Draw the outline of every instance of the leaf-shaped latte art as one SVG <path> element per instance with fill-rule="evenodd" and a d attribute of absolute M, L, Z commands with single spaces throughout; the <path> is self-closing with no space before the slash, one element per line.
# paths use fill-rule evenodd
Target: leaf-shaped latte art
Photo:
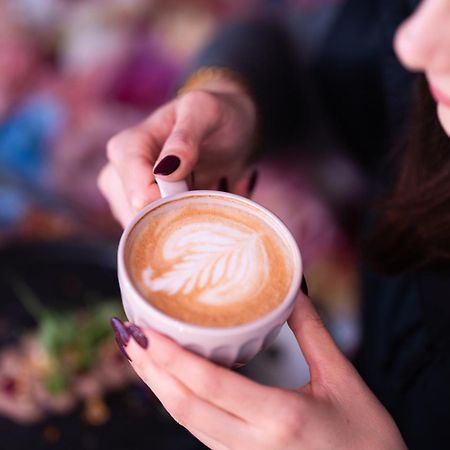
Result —
<path fill-rule="evenodd" d="M 162 291 L 172 296 L 196 294 L 196 300 L 207 304 L 226 303 L 238 301 L 245 298 L 250 294 L 256 293 L 264 284 L 268 276 L 268 257 L 261 237 L 249 228 L 241 226 L 236 227 L 230 220 L 230 224 L 222 223 L 199 222 L 182 226 L 169 235 L 163 246 L 163 258 L 170 267 L 158 276 L 154 276 L 154 271 L 152 267 L 148 267 L 144 272 L 143 277 L 145 283 L 151 291 Z"/>

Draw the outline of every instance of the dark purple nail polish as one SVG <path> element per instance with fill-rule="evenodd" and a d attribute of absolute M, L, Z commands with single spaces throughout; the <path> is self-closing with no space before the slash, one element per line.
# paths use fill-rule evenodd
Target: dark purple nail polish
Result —
<path fill-rule="evenodd" d="M 115 334 L 116 342 L 122 354 L 131 362 L 131 359 L 126 352 L 125 347 L 129 341 L 130 337 L 129 333 L 126 328 L 122 321 L 116 317 L 111 318 L 111 325 Z"/>
<path fill-rule="evenodd" d="M 154 171 L 153 171 L 155 175 L 169 175 L 176 171 L 180 164 L 181 163 L 180 158 L 174 155 L 169 155 L 165 157 L 155 166 Z"/>
<path fill-rule="evenodd" d="M 118 339 L 116 335 L 115 341 L 116 339 L 116 343 L 120 351 L 125 357 L 129 361 L 131 362 L 132 361 L 128 354 L 127 353 L 124 346 L 119 338 Z"/>
<path fill-rule="evenodd" d="M 249 180 L 248 186 L 248 190 L 247 190 L 249 198 L 252 195 L 257 183 L 259 174 L 257 170 L 255 170 L 252 174 Z"/>
<path fill-rule="evenodd" d="M 117 339 L 125 346 L 129 342 L 130 336 L 128 331 L 124 324 L 119 318 L 115 317 L 114 316 L 111 320 L 111 325 L 115 334 Z"/>
<path fill-rule="evenodd" d="M 191 181 L 192 189 L 195 185 L 195 174 L 193 170 L 191 173 Z"/>
<path fill-rule="evenodd" d="M 301 285 L 300 287 L 303 293 L 307 296 L 308 296 L 308 288 L 305 277 L 303 275 Z"/>
<path fill-rule="evenodd" d="M 130 324 L 128 327 L 129 332 L 133 338 L 137 343 L 139 345 L 144 349 L 147 349 L 148 345 L 148 340 L 147 338 L 142 331 L 138 326 L 134 324 Z"/>
<path fill-rule="evenodd" d="M 228 181 L 226 177 L 222 177 L 219 181 L 218 190 L 224 192 L 229 192 L 228 183 Z"/>

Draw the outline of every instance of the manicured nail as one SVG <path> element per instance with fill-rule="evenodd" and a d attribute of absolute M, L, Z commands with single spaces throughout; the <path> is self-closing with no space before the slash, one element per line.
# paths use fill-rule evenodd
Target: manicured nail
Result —
<path fill-rule="evenodd" d="M 127 353 L 123 344 L 122 345 L 122 341 L 116 336 L 115 341 L 116 339 L 116 343 L 120 351 L 127 360 L 131 362 L 132 361 L 128 354 Z"/>
<path fill-rule="evenodd" d="M 115 334 L 115 339 L 119 349 L 126 358 L 131 362 L 131 359 L 126 352 L 125 347 L 128 343 L 130 338 L 130 335 L 122 321 L 116 317 L 111 318 L 111 325 Z"/>
<path fill-rule="evenodd" d="M 169 155 L 165 157 L 155 166 L 154 170 L 154 174 L 159 175 L 169 175 L 173 173 L 179 167 L 181 162 L 179 157 L 178 157 L 174 155 Z"/>
<path fill-rule="evenodd" d="M 193 170 L 191 173 L 191 183 L 192 189 L 195 185 L 195 174 Z"/>
<path fill-rule="evenodd" d="M 257 170 L 255 170 L 252 174 L 249 180 L 247 192 L 249 197 L 252 195 L 257 183 L 259 174 Z"/>
<path fill-rule="evenodd" d="M 134 324 L 130 324 L 129 326 L 128 324 L 128 331 L 139 346 L 140 345 L 143 349 L 147 349 L 149 343 L 147 338 L 142 331 L 138 326 Z"/>
<path fill-rule="evenodd" d="M 301 285 L 300 287 L 303 293 L 307 296 L 308 296 L 308 288 L 306 280 L 304 276 L 303 275 Z"/>
<path fill-rule="evenodd" d="M 129 342 L 130 336 L 125 325 L 124 324 L 119 318 L 115 317 L 114 316 L 111 320 L 111 325 L 116 336 L 121 342 L 125 345 Z"/>
<path fill-rule="evenodd" d="M 219 183 L 218 190 L 221 191 L 225 192 L 229 192 L 228 183 L 228 181 L 226 177 L 222 177 L 219 181 Z"/>

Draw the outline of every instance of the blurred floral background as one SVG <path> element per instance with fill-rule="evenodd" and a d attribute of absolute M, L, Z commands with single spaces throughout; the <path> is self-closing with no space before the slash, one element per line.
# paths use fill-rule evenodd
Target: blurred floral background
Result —
<path fill-rule="evenodd" d="M 176 426 L 148 391 L 131 374 L 112 343 L 110 330 L 103 328 L 108 313 L 122 314 L 115 275 L 115 252 L 120 232 L 96 186 L 97 173 L 105 161 L 105 144 L 111 136 L 145 117 L 174 94 L 186 64 L 223 22 L 265 11 L 272 13 L 307 12 L 324 2 L 309 0 L 213 0 L 0 0 L 0 237 L 0 286 L 5 297 L 0 308 L 0 434 L 9 429 L 9 445 L 0 442 L 0 448 L 43 448 L 85 449 L 107 448 L 199 448 L 199 444 Z M 356 315 L 358 296 L 356 256 L 352 243 L 352 225 L 341 219 L 360 204 L 365 184 L 357 170 L 346 160 L 333 153 L 319 161 L 293 161 L 271 157 L 261 161 L 259 182 L 253 198 L 274 211 L 287 223 L 300 244 L 310 291 L 339 343 L 349 354 L 355 349 L 358 333 Z M 292 350 L 288 333 L 284 331 L 276 344 L 245 369 L 253 378 L 281 385 L 293 385 L 307 379 L 308 373 L 296 350 Z M 77 330 L 87 338 L 79 340 Z"/>

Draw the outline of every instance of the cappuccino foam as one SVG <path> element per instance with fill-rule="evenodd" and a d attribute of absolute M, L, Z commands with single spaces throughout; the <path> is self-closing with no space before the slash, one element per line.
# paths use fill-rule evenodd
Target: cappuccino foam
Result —
<path fill-rule="evenodd" d="M 198 196 L 173 201 L 160 206 L 143 218 L 136 228 L 136 236 L 132 242 L 129 265 L 134 282 L 143 296 L 155 307 L 166 314 L 183 321 L 206 326 L 232 326 L 248 322 L 265 315 L 281 303 L 286 296 L 292 280 L 292 270 L 289 263 L 288 251 L 283 240 L 257 209 L 236 200 L 211 198 Z"/>

